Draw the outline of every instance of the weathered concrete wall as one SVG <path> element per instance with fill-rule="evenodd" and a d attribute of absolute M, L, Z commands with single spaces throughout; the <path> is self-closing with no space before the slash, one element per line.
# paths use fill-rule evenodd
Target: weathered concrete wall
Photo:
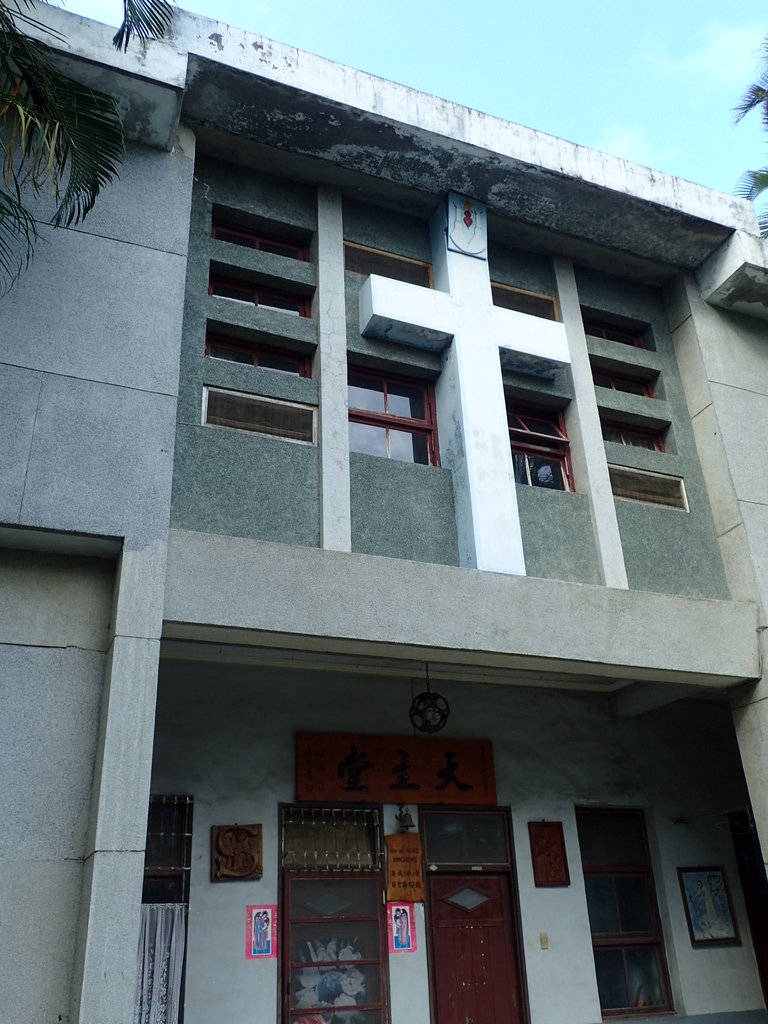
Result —
<path fill-rule="evenodd" d="M 102 685 L 111 611 L 114 563 L 106 559 L 83 559 L 0 549 L 0 778 L 0 813 L 3 823 L 0 845 L 0 915 L 5 923 L 0 988 L 1 1018 L 17 1024 L 69 1019 L 70 987 L 74 970 L 78 916 L 102 698 Z"/>
<path fill-rule="evenodd" d="M 364 553 L 458 566 L 459 558 L 451 471 L 446 469 L 404 463 L 351 452 L 350 463 L 352 529 L 352 550 Z"/>
<path fill-rule="evenodd" d="M 65 594 L 83 575 L 79 562 L 31 577 L 12 617 L 3 617 L 3 628 L 27 615 L 31 635 L 11 642 L 28 645 L 6 678 L 16 702 L 2 721 L 16 742 L 26 731 L 33 738 L 20 763 L 37 748 L 41 761 L 15 780 L 14 799 L 30 804 L 34 827 L 25 838 L 34 867 L 16 893 L 28 893 L 33 875 L 40 894 L 17 904 L 11 960 L 15 966 L 2 976 L 11 985 L 14 1022 L 128 1020 L 132 1006 L 157 665 L 168 530 L 194 138 L 183 130 L 172 153 L 129 148 L 117 183 L 106 189 L 88 219 L 76 228 L 54 231 L 43 226 L 34 261 L 2 303 L 3 330 L 0 334 L 0 432 L 11 441 L 0 450 L 0 524 L 16 528 L 15 543 L 22 544 L 29 527 L 114 538 L 120 561 L 108 565 L 108 585 L 95 605 L 78 605 Z M 40 971 L 40 920 L 56 939 L 50 980 Z M 90 614 L 91 630 L 104 623 L 100 644 L 78 641 L 76 628 Z M 49 608 L 49 623 L 37 634 L 35 608 Z M 42 549 L 55 535 L 35 530 L 34 543 Z M 51 211 L 50 202 L 35 208 L 43 220 Z M 45 746 L 62 763 L 44 762 Z M 50 791 L 60 795 L 55 808 L 50 802 Z M 58 700 L 48 715 L 45 701 Z M 46 770 L 46 795 L 39 772 Z M 42 711 L 35 720 L 33 700 Z"/>
<path fill-rule="evenodd" d="M 447 735 L 488 738 L 493 741 L 499 802 L 511 807 L 525 967 L 533 1024 L 595 1024 L 600 1018 L 574 811 L 579 804 L 640 807 L 645 810 L 655 871 L 658 901 L 678 1013 L 682 1020 L 703 1013 L 724 1024 L 765 1023 L 765 1013 L 748 1014 L 762 1005 L 730 836 L 720 825 L 722 808 L 740 805 L 745 795 L 728 709 L 689 702 L 630 722 L 613 719 L 605 699 L 440 681 L 439 688 L 452 704 Z M 187 1024 L 204 1024 L 213 1017 L 275 1019 L 277 962 L 252 963 L 243 958 L 242 935 L 245 905 L 279 902 L 278 802 L 294 800 L 294 731 L 406 733 L 411 695 L 409 679 L 278 669 L 256 664 L 210 664 L 164 661 L 161 674 L 153 781 L 154 791 L 194 793 L 195 809 L 189 925 L 186 1013 Z M 674 865 L 685 863 L 724 863 L 744 943 L 741 947 L 691 951 Z M 214 886 L 209 879 L 210 826 L 227 821 L 259 821 L 264 829 L 264 877 L 258 881 Z M 563 821 L 572 885 L 563 889 L 536 889 L 533 884 L 527 822 L 542 819 Z M 422 1024 L 429 1019 L 423 917 L 418 918 L 421 958 L 391 958 L 392 1024 Z M 394 831 L 393 808 L 385 808 L 385 830 Z M 549 950 L 540 949 L 540 932 L 549 936 Z"/>

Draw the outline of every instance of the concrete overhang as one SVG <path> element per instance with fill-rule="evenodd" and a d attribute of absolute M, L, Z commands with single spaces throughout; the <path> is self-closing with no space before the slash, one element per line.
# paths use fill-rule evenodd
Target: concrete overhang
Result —
<path fill-rule="evenodd" d="M 330 182 L 363 196 L 426 215 L 449 189 L 472 195 L 488 204 L 490 227 L 513 224 L 516 235 L 545 249 L 547 236 L 563 252 L 590 251 L 590 247 L 615 253 L 627 270 L 633 260 L 655 267 L 696 269 L 736 231 L 757 234 L 754 212 L 750 203 L 393 83 L 216 21 L 179 11 L 166 40 L 133 45 L 125 55 L 111 48 L 112 29 L 42 4 L 35 15 L 63 35 L 60 41 L 40 37 L 80 66 L 76 72 L 93 84 L 122 97 L 129 136 L 152 145 L 170 146 L 180 115 L 196 129 L 206 148 L 238 160 L 251 151 L 287 173 Z"/>
<path fill-rule="evenodd" d="M 703 264 L 697 275 L 702 297 L 711 304 L 729 310 L 768 320 L 768 241 L 744 232 L 736 232 L 720 246 L 716 252 Z"/>
<path fill-rule="evenodd" d="M 484 681 L 609 692 L 643 682 L 722 690 L 758 676 L 757 607 L 748 603 L 697 599 L 493 573 L 171 529 L 170 533 L 163 637 L 173 640 L 245 648 L 265 648 L 339 657 L 411 661 L 483 671 Z"/>

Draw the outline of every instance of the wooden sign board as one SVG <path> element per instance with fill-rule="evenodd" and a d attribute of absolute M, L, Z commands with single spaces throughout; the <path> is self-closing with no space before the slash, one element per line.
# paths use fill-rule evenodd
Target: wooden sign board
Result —
<path fill-rule="evenodd" d="M 410 901 L 415 902 L 424 901 L 424 892 L 421 844 L 419 836 L 413 833 L 399 833 L 386 836 L 387 854 L 387 901 L 392 902 Z"/>
<path fill-rule="evenodd" d="M 497 803 L 492 746 L 489 741 L 428 737 L 364 736 L 353 734 L 299 733 L 296 738 L 297 762 L 297 799 L 303 801 L 361 803 L 460 804 L 493 805 Z"/>

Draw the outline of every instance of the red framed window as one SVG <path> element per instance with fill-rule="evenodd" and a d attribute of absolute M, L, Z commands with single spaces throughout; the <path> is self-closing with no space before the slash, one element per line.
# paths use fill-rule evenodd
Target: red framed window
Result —
<path fill-rule="evenodd" d="M 638 447 L 659 452 L 665 452 L 665 447 L 663 438 L 660 432 L 627 425 L 619 422 L 601 421 L 602 432 L 604 440 L 632 447 Z"/>
<path fill-rule="evenodd" d="M 439 466 L 439 456 L 433 386 L 428 383 L 363 371 L 350 370 L 348 380 L 349 434 L 351 451 L 402 461 L 435 466 Z"/>
<path fill-rule="evenodd" d="M 282 843 L 284 910 L 282 955 L 283 973 L 283 1021 L 292 1024 L 313 1024 L 320 1020 L 353 1021 L 357 1024 L 387 1024 L 386 929 L 384 915 L 380 809 L 370 808 L 328 808 L 296 806 L 282 808 Z"/>
<path fill-rule="evenodd" d="M 262 251 L 303 261 L 308 260 L 308 248 L 305 244 L 282 238 L 265 235 L 241 225 L 228 224 L 224 221 L 214 219 L 212 224 L 211 237 L 215 239 Z"/>
<path fill-rule="evenodd" d="M 515 482 L 524 485 L 566 491 L 573 490 L 569 445 L 562 413 L 558 410 L 509 403 L 507 408 L 510 442 L 512 453 Z"/>
<path fill-rule="evenodd" d="M 212 277 L 209 284 L 209 295 L 216 296 L 273 310 L 292 315 L 306 317 L 310 317 L 310 302 L 306 296 L 276 290 L 245 282 Z"/>
<path fill-rule="evenodd" d="M 668 1012 L 673 1009 L 643 813 L 639 810 L 599 809 L 577 809 L 576 814 L 596 972 L 602 1013 L 607 1017 Z"/>
<path fill-rule="evenodd" d="M 305 377 L 311 377 L 311 359 L 309 355 L 228 338 L 223 336 L 209 334 L 206 338 L 205 353 L 207 357 L 219 359 Z"/>
<path fill-rule="evenodd" d="M 654 397 L 654 391 L 652 381 L 621 375 L 594 367 L 592 368 L 594 385 L 618 391 L 646 397 Z"/>
<path fill-rule="evenodd" d="M 648 348 L 644 330 L 622 328 L 614 325 L 590 320 L 584 320 L 584 329 L 586 334 L 627 345 L 640 348 Z"/>

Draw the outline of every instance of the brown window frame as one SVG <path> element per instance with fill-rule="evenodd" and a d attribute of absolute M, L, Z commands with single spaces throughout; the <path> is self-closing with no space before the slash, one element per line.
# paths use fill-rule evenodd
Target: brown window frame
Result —
<path fill-rule="evenodd" d="M 230 223 L 224 220 L 214 218 L 211 227 L 211 238 L 250 248 L 306 262 L 308 258 L 308 245 L 291 240 L 263 233 L 243 226 Z M 241 240 L 237 241 L 221 237 L 225 234 L 232 235 Z M 274 249 L 283 249 L 288 251 L 275 253 Z"/>
<path fill-rule="evenodd" d="M 601 421 L 601 428 L 604 440 L 608 443 L 620 444 L 626 447 L 634 447 L 664 453 L 666 449 L 662 434 L 658 431 L 627 424 L 619 420 L 612 420 L 606 419 Z M 604 428 L 609 428 L 618 431 L 622 439 L 606 438 Z M 651 441 L 651 446 L 642 443 L 636 444 L 635 440 L 641 441 L 646 440 Z"/>
<path fill-rule="evenodd" d="M 302 317 L 310 318 L 310 299 L 304 296 L 238 280 L 219 276 L 212 276 L 209 282 L 208 295 L 222 298 L 251 303 L 255 306 L 269 308 L 278 312 L 295 313 Z M 224 287 L 233 291 L 238 291 L 242 293 L 242 297 L 225 296 L 216 291 L 216 287 Z M 290 308 L 284 308 L 269 303 L 270 298 L 290 302 Z"/>
<path fill-rule="evenodd" d="M 683 477 L 637 469 L 633 467 L 617 465 L 609 462 L 608 467 L 612 491 L 615 498 L 639 502 L 656 507 L 681 511 L 686 513 L 690 511 Z M 664 500 L 649 489 L 643 496 L 635 489 L 633 493 L 627 493 L 628 488 L 621 483 L 621 477 L 633 479 L 638 485 L 644 478 L 657 479 L 676 485 L 677 495 L 676 500 Z"/>
<path fill-rule="evenodd" d="M 268 437 L 295 444 L 310 446 L 317 446 L 317 407 L 312 404 L 272 398 L 268 396 L 212 385 L 203 385 L 203 402 L 202 425 L 218 429 L 243 431 L 252 435 Z M 294 435 L 287 429 L 278 430 L 260 429 L 254 426 L 249 426 L 246 420 L 226 420 L 211 414 L 210 407 L 210 395 L 219 395 L 226 399 L 244 402 L 251 402 L 256 406 L 269 406 L 285 410 L 297 410 L 303 413 L 309 413 L 311 422 L 311 437 Z"/>
<path fill-rule="evenodd" d="M 659 979 L 664 1003 L 657 1006 L 646 1006 L 638 1005 L 616 1008 L 602 1008 L 602 1017 L 611 1018 L 670 1013 L 674 1011 L 665 950 L 664 936 L 662 931 L 644 813 L 641 809 L 602 807 L 576 807 L 577 824 L 580 816 L 631 816 L 639 821 L 644 842 L 643 858 L 635 862 L 610 863 L 582 861 L 585 884 L 589 877 L 613 878 L 626 877 L 642 877 L 646 894 L 646 909 L 649 913 L 653 927 L 645 931 L 591 932 L 593 951 L 608 949 L 652 948 L 656 950 Z"/>
<path fill-rule="evenodd" d="M 368 276 L 372 273 L 377 273 L 381 276 L 389 277 L 390 275 L 380 273 L 380 269 L 376 271 L 362 271 L 348 266 L 347 254 L 349 250 L 354 250 L 360 253 L 369 253 L 385 260 L 389 260 L 401 264 L 406 264 L 420 268 L 426 273 L 427 283 L 409 282 L 421 287 L 433 288 L 433 275 L 432 264 L 426 261 L 404 256 L 388 251 L 345 240 L 344 245 L 344 261 L 345 271 L 361 277 Z M 391 277 L 395 280 L 402 280 L 397 277 Z"/>
<path fill-rule="evenodd" d="M 380 413 L 349 406 L 348 411 L 349 422 L 365 424 L 382 428 L 391 428 L 424 437 L 427 443 L 428 461 L 427 465 L 440 467 L 440 459 L 434 386 L 431 382 L 404 376 L 373 371 L 350 366 L 348 374 L 348 388 L 352 377 L 367 378 L 371 380 L 378 381 L 384 385 L 385 404 L 388 384 L 398 384 L 421 389 L 424 396 L 425 417 L 423 420 L 393 415 L 386 412 Z M 392 457 L 387 455 L 388 461 Z M 424 464 L 413 462 L 417 465 Z"/>
<path fill-rule="evenodd" d="M 637 377 L 633 377 L 616 373 L 593 366 L 592 371 L 595 386 L 602 387 L 616 391 L 637 395 L 639 387 L 642 397 L 654 398 L 654 389 L 652 381 Z M 608 383 L 596 380 L 598 376 Z"/>
<path fill-rule="evenodd" d="M 550 305 L 552 316 L 542 316 L 541 318 L 556 322 L 560 321 L 559 309 L 555 296 L 524 289 L 499 282 L 491 281 L 491 288 L 493 304 L 498 307 L 526 313 L 537 317 L 538 313 L 529 313 L 525 310 L 521 310 L 495 301 L 497 292 L 521 295 Z"/>
<path fill-rule="evenodd" d="M 645 329 L 624 328 L 611 324 L 589 319 L 585 319 L 583 323 L 585 334 L 626 345 L 638 348 L 645 349 L 649 348 L 645 335 Z"/>
<path fill-rule="evenodd" d="M 574 491 L 573 474 L 570 453 L 570 444 L 565 427 L 563 412 L 561 410 L 508 400 L 507 405 L 508 430 L 512 454 L 526 457 L 526 481 L 519 480 L 515 473 L 515 482 L 523 486 L 541 487 L 550 490 Z M 564 486 L 560 488 L 548 488 L 533 482 L 528 456 L 557 460 L 560 464 Z M 549 422 L 556 431 L 556 435 L 545 434 L 531 430 L 525 423 L 525 418 L 533 418 Z"/>
<path fill-rule="evenodd" d="M 219 346 L 252 356 L 251 365 L 279 373 L 295 374 L 300 377 L 311 378 L 311 372 L 312 360 L 310 355 L 291 350 L 268 346 L 257 342 L 253 343 L 238 339 L 232 339 L 220 334 L 208 333 L 206 337 L 205 348 L 205 356 L 209 358 L 218 358 L 228 362 L 234 362 L 240 365 L 249 365 L 245 362 L 240 360 L 229 360 L 215 354 L 214 347 Z M 272 356 L 290 362 L 294 362 L 296 367 L 295 371 L 273 367 L 261 367 L 261 358 Z"/>
<path fill-rule="evenodd" d="M 292 1024 L 303 1017 L 322 1015 L 323 1008 L 291 1006 L 293 973 L 312 965 L 312 961 L 294 960 L 292 954 L 292 929 L 296 926 L 340 924 L 349 924 L 349 935 L 354 935 L 356 925 L 364 924 L 373 925 L 378 939 L 379 956 L 355 959 L 339 957 L 337 961 L 317 960 L 321 970 L 365 968 L 377 970 L 381 1001 L 350 1005 L 350 1009 L 363 1013 L 365 1018 L 378 1013 L 382 1024 L 389 1021 L 389 985 L 387 929 L 385 907 L 385 883 L 382 840 L 383 830 L 381 805 L 370 805 L 362 808 L 292 804 L 280 806 L 280 842 L 281 888 L 283 899 L 280 950 L 282 967 L 280 1000 L 283 1024 Z M 369 816 L 374 830 L 371 851 L 373 866 L 357 867 L 347 865 L 343 866 L 289 868 L 284 865 L 284 817 L 294 811 L 320 816 L 329 815 L 332 822 L 334 814 L 353 817 L 357 814 Z M 375 914 L 335 914 L 331 916 L 293 916 L 292 883 L 307 881 L 330 883 L 335 881 L 348 882 L 354 879 L 366 880 L 375 884 Z M 339 938 L 349 938 L 342 928 Z"/>

